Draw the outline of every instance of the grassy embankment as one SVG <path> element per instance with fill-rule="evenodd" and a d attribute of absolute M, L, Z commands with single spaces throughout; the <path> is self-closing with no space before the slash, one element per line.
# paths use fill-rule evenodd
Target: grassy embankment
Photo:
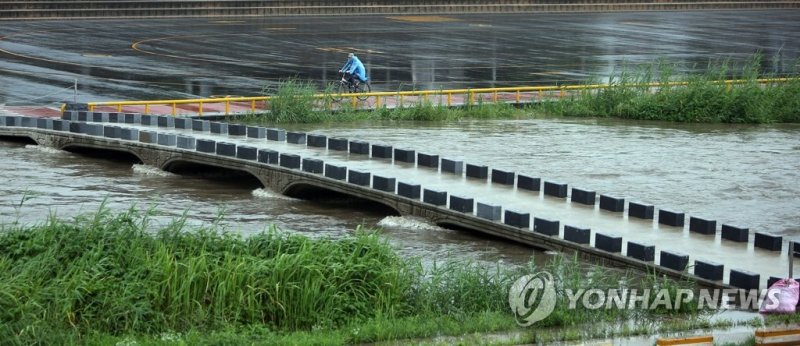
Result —
<path fill-rule="evenodd" d="M 749 62 L 735 68 L 727 62 L 709 63 L 705 73 L 694 75 L 679 75 L 675 64 L 661 62 L 633 71 L 624 70 L 607 78 L 610 82 L 607 88 L 576 91 L 561 99 L 550 99 L 537 104 L 517 108 L 507 104 L 494 104 L 480 101 L 466 106 L 452 108 L 426 101 L 398 108 L 380 108 L 370 111 L 356 111 L 347 101 L 334 105 L 327 97 L 321 101 L 313 95 L 327 92 L 317 90 L 312 83 L 288 79 L 274 90 L 264 90 L 265 94 L 272 96 L 271 112 L 246 116 L 237 120 L 252 124 L 343 122 L 369 120 L 436 121 L 470 119 L 503 119 L 562 116 L 573 117 L 609 117 L 626 119 L 708 123 L 763 123 L 800 122 L 800 78 L 786 82 L 763 84 L 757 83 L 757 78 L 772 78 L 780 76 L 759 74 L 764 69 L 760 56 L 756 55 Z M 740 84 L 725 84 L 717 82 L 729 79 L 742 80 Z"/>
<path fill-rule="evenodd" d="M 444 260 L 434 267 L 423 267 L 420 259 L 400 257 L 377 233 L 357 229 L 352 236 L 341 239 L 313 239 L 272 229 L 245 239 L 214 226 L 187 229 L 182 218 L 160 228 L 148 224 L 148 213 L 132 209 L 115 215 L 107 209 L 69 221 L 52 218 L 37 226 L 5 225 L 0 230 L 0 344 L 191 344 L 343 344 L 507 331 L 518 333 L 513 342 L 530 342 L 578 339 L 595 336 L 628 335 L 711 326 L 691 302 L 678 310 L 637 310 L 569 308 L 563 289 L 639 287 L 687 287 L 693 285 L 639 273 L 593 267 L 561 257 L 542 268 L 497 266 L 481 266 L 459 259 Z M 508 288 L 521 275 L 547 269 L 556 279 L 558 302 L 554 313 L 531 328 L 518 328 L 508 306 Z M 622 322 L 622 327 L 608 329 Z"/>

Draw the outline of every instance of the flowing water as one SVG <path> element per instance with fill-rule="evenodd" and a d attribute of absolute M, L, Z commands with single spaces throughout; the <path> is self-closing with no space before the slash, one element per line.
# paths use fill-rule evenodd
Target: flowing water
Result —
<path fill-rule="evenodd" d="M 383 143 L 533 176 L 603 193 L 730 224 L 748 227 L 753 231 L 781 234 L 786 240 L 800 238 L 798 219 L 800 208 L 800 125 L 749 126 L 684 125 L 596 120 L 539 119 L 520 121 L 468 121 L 441 123 L 377 123 L 339 124 L 326 126 L 295 126 L 294 129 Z M 314 236 L 342 236 L 360 225 L 382 228 L 395 247 L 405 254 L 429 258 L 451 255 L 483 261 L 525 262 L 533 255 L 542 260 L 550 256 L 524 247 L 462 231 L 447 230 L 417 219 L 387 215 L 382 210 L 350 205 L 349 201 L 336 199 L 310 201 L 290 198 L 262 188 L 258 182 L 216 175 L 179 175 L 142 165 L 121 157 L 97 157 L 46 148 L 27 143 L 0 140 L 0 177 L 8 183 L 0 186 L 0 219 L 4 222 L 36 223 L 49 213 L 68 217 L 95 210 L 103 203 L 115 210 L 123 210 L 133 205 L 145 208 L 152 206 L 157 213 L 156 221 L 163 223 L 186 213 L 190 224 L 209 224 L 222 214 L 227 228 L 246 234 L 261 231 L 273 223 L 281 228 Z M 735 263 L 736 254 L 732 253 L 728 263 Z"/>

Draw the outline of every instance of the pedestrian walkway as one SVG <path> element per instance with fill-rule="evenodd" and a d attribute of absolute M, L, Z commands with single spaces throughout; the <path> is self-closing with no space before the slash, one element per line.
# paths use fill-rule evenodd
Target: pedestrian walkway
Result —
<path fill-rule="evenodd" d="M 568 92 L 555 89 L 531 91 L 502 91 L 507 88 L 498 88 L 498 91 L 481 91 L 483 89 L 447 91 L 391 92 L 373 92 L 367 96 L 347 95 L 336 101 L 325 95 L 319 95 L 318 109 L 350 109 L 367 110 L 371 109 L 409 107 L 422 104 L 453 107 L 492 103 L 522 104 L 539 102 L 544 99 L 555 99 L 566 96 Z M 101 112 L 141 113 L 142 114 L 183 116 L 195 117 L 259 113 L 269 111 L 269 102 L 262 97 L 231 97 L 227 98 L 151 101 L 125 101 L 89 103 L 90 110 Z"/>

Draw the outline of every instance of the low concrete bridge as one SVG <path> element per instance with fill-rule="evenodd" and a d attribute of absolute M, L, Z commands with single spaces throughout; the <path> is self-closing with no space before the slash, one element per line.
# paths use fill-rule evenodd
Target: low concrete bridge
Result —
<path fill-rule="evenodd" d="M 315 134 L 194 119 L 124 113 L 69 112 L 60 119 L 17 116 L 0 116 L 0 137 L 28 137 L 40 145 L 61 149 L 77 148 L 126 152 L 146 164 L 174 172 L 201 167 L 216 167 L 252 175 L 267 188 L 292 196 L 331 193 L 344 194 L 383 205 L 398 214 L 421 217 L 442 226 L 467 229 L 542 249 L 579 254 L 582 258 L 608 265 L 630 267 L 678 278 L 691 278 L 705 286 L 750 289 L 767 287 L 768 281 L 787 276 L 790 252 L 781 237 L 762 233 L 751 234 L 750 230 L 672 211 L 560 183 L 484 165 L 439 157 L 434 153 L 418 152 L 414 149 Z"/>

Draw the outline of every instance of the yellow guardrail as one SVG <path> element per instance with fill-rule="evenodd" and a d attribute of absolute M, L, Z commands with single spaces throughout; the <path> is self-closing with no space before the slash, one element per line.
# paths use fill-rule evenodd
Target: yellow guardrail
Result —
<path fill-rule="evenodd" d="M 481 95 L 490 95 L 491 102 L 497 102 L 499 93 L 515 93 L 515 99 L 517 103 L 521 102 L 521 93 L 536 92 L 540 96 L 546 92 L 557 92 L 556 97 L 564 97 L 568 91 L 583 90 L 598 90 L 613 87 L 647 87 L 682 86 L 688 85 L 690 82 L 675 82 L 663 83 L 656 82 L 640 84 L 599 84 L 577 85 L 482 88 L 385 92 L 333 94 L 317 94 L 312 96 L 319 99 L 332 98 L 343 99 L 348 98 L 354 107 L 358 105 L 358 98 L 374 99 L 374 107 L 381 108 L 381 98 L 394 97 L 398 98 L 400 105 L 405 97 L 421 97 L 426 100 L 431 96 L 437 96 L 446 97 L 446 106 L 453 106 L 453 95 L 467 95 L 467 104 L 474 104 L 476 100 L 487 101 Z M 204 104 L 225 104 L 224 115 L 230 114 L 231 104 L 249 102 L 249 110 L 254 113 L 258 110 L 256 106 L 258 102 L 264 102 L 264 109 L 273 96 L 256 96 L 254 97 L 230 97 L 139 101 L 120 101 L 88 102 L 90 112 L 99 106 L 108 106 L 115 107 L 118 112 L 122 112 L 124 106 L 144 106 L 144 114 L 148 114 L 151 106 L 171 106 L 171 115 L 177 115 L 178 105 L 196 105 L 198 114 L 202 116 Z M 755 80 L 760 84 L 789 82 L 798 78 L 766 78 Z M 725 80 L 718 83 L 729 85 L 746 83 L 750 80 Z"/>

